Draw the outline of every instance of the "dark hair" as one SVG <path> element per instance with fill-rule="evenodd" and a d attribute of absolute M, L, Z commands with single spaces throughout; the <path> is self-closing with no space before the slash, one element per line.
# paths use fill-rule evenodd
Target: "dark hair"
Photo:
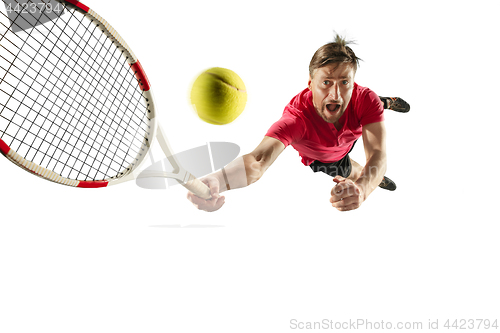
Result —
<path fill-rule="evenodd" d="M 334 42 L 329 43 L 324 45 L 317 50 L 311 60 L 309 67 L 309 72 L 312 79 L 313 75 L 313 71 L 317 69 L 333 63 L 350 63 L 353 67 L 355 73 L 361 59 L 357 57 L 351 48 L 347 45 L 352 43 L 353 44 L 355 43 L 351 41 L 346 41 L 345 38 L 337 34 L 336 34 Z"/>

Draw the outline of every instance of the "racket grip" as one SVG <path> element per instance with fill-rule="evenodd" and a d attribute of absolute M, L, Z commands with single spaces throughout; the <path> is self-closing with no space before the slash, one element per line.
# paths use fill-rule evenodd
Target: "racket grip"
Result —
<path fill-rule="evenodd" d="M 191 174 L 188 180 L 183 186 L 196 195 L 206 200 L 211 199 L 211 196 L 209 187 L 199 180 L 192 175 Z"/>

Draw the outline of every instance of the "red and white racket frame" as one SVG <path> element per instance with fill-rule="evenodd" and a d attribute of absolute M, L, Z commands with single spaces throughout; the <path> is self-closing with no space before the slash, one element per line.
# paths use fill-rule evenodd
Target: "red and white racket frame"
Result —
<path fill-rule="evenodd" d="M 122 51 L 136 77 L 146 104 L 148 109 L 148 115 L 150 131 L 144 138 L 144 147 L 148 148 L 140 152 L 131 166 L 127 168 L 120 174 L 116 177 L 103 180 L 93 181 L 86 181 L 69 179 L 61 176 L 54 172 L 25 159 L 12 149 L 0 138 L 0 152 L 17 165 L 38 176 L 50 181 L 69 186 L 81 188 L 98 188 L 110 186 L 132 180 L 138 177 L 162 177 L 175 178 L 183 185 L 194 193 L 205 198 L 210 198 L 209 190 L 204 184 L 189 173 L 181 168 L 173 154 L 166 137 L 157 123 L 156 117 L 155 102 L 150 83 L 139 61 L 128 45 L 118 33 L 108 22 L 87 6 L 76 0 L 55 0 L 82 13 L 90 20 L 101 29 L 104 34 Z M 162 149 L 174 167 L 173 172 L 147 171 L 142 174 L 140 170 L 152 142 L 156 137 Z"/>

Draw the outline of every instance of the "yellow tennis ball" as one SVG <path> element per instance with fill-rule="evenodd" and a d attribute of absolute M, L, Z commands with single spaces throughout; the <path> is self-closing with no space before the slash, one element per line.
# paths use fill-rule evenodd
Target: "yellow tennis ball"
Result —
<path fill-rule="evenodd" d="M 204 121 L 211 124 L 220 125 L 231 123 L 241 114 L 245 107 L 247 99 L 247 95 L 245 86 L 241 78 L 233 71 L 223 68 L 215 67 L 207 70 L 200 74 L 193 84 L 190 96 L 192 105 L 200 118 Z"/>

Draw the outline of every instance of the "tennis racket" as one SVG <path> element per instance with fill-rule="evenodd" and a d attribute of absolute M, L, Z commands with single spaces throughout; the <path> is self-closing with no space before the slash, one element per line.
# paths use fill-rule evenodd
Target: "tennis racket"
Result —
<path fill-rule="evenodd" d="M 211 198 L 209 188 L 182 167 L 173 153 L 164 132 L 158 124 L 154 99 L 150 84 L 140 62 L 120 35 L 102 18 L 94 11 L 77 0 L 16 0 L 2 0 L 7 8 L 7 16 L 1 9 L 0 24 L 0 152 L 12 162 L 33 174 L 56 183 L 82 188 L 99 188 L 118 184 L 141 177 L 165 177 L 175 179 L 196 195 L 206 199 Z M 139 172 L 155 137 L 174 169 L 170 172 L 148 170 Z M 50 12 L 55 10 L 54 3 L 60 6 L 59 10 L 62 15 L 49 19 Z M 24 28 L 29 20 L 31 26 L 28 30 Z"/>

